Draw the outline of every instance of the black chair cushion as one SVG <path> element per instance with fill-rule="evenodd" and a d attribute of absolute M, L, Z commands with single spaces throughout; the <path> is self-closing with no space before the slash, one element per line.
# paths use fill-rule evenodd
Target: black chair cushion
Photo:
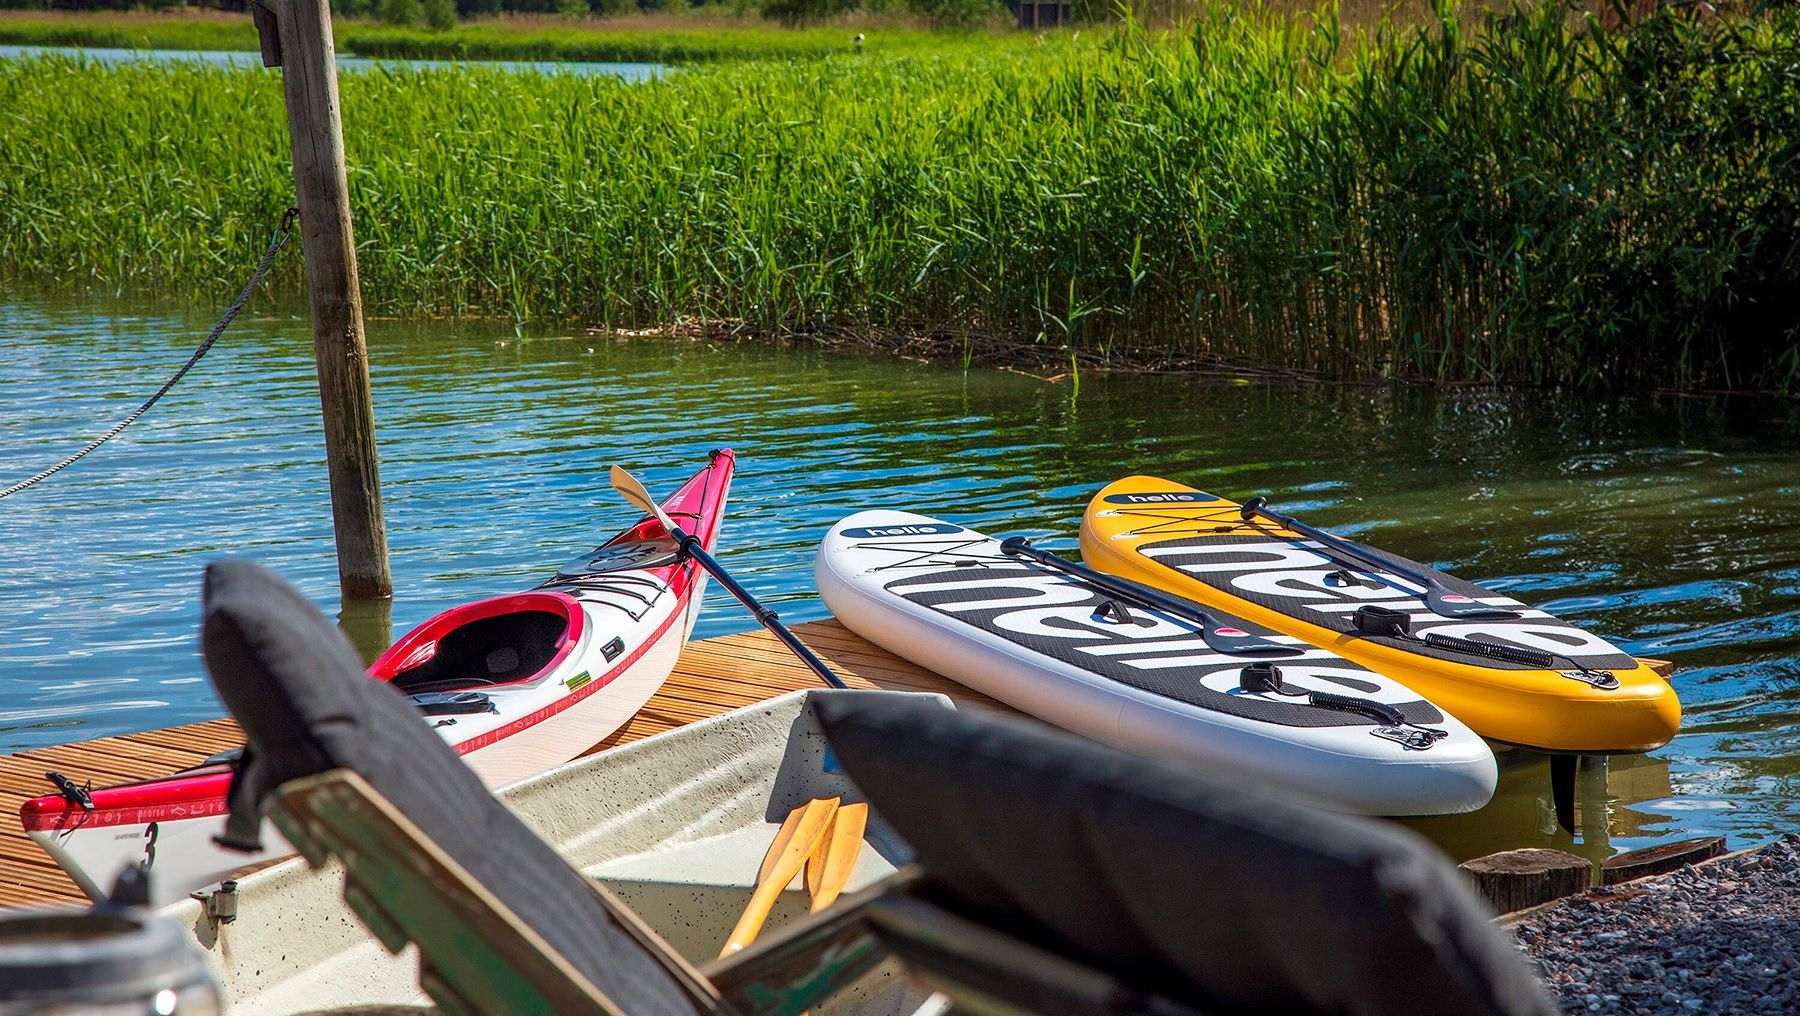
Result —
<path fill-rule="evenodd" d="M 1556 1011 L 1522 958 L 1490 922 L 1491 915 L 1437 850 L 1417 835 L 1388 823 L 1325 812 L 1249 787 L 1231 785 L 1033 723 L 970 708 L 952 712 L 908 702 L 844 696 L 818 706 L 836 756 L 876 809 L 916 850 L 931 880 L 968 916 L 1106 971 L 1125 983 L 1209 1012 L 1545 1014 Z"/>
<path fill-rule="evenodd" d="M 273 573 L 245 560 L 226 560 L 209 565 L 205 577 L 202 646 L 208 670 L 223 702 L 244 728 L 249 745 L 231 786 L 226 841 L 252 845 L 276 787 L 284 782 L 338 767 L 356 771 L 596 986 L 633 1016 L 691 1016 L 696 1010 L 678 984 L 627 932 L 612 923 L 579 873 L 487 791 L 478 778 L 399 692 L 367 675 L 354 648 L 308 599 Z"/>

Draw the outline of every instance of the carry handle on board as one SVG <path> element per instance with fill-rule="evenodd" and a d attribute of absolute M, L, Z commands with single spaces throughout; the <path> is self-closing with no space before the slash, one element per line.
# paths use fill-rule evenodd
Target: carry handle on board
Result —
<path fill-rule="evenodd" d="M 1355 612 L 1352 620 L 1356 628 L 1365 634 L 1399 638 L 1481 656 L 1512 661 L 1547 669 L 1555 664 L 1555 656 L 1522 647 L 1481 642 L 1428 632 L 1423 639 L 1412 634 L 1410 616 L 1406 612 L 1373 605 L 1364 605 Z M 1551 754 L 1550 763 L 1552 801 L 1558 824 L 1571 834 L 1574 829 L 1575 795 L 1575 755 Z M 1618 686 L 1617 678 L 1607 673 L 1614 687 Z M 1582 668 L 1581 673 L 1594 673 Z"/>
<path fill-rule="evenodd" d="M 1166 595 L 1137 583 L 1088 568 L 1032 546 L 1026 537 L 1013 536 L 1001 541 L 1000 548 L 1005 555 L 1024 558 L 1074 578 L 1088 587 L 1136 604 L 1145 609 L 1155 610 L 1198 623 L 1201 627 L 1201 635 L 1207 646 L 1217 652 L 1232 655 L 1299 655 L 1305 650 L 1278 643 L 1226 623 L 1194 603 Z"/>
<path fill-rule="evenodd" d="M 1376 605 L 1365 605 L 1358 608 L 1351 619 L 1355 627 L 1366 634 L 1399 638 L 1463 653 L 1548 669 L 1555 666 L 1556 657 L 1550 653 L 1513 645 L 1481 641 L 1429 632 L 1422 638 L 1412 634 L 1410 616 L 1406 612 Z"/>
<path fill-rule="evenodd" d="M 1354 559 L 1378 578 L 1385 572 L 1395 574 L 1425 588 L 1425 604 L 1437 615 L 1459 619 L 1505 619 L 1519 617 L 1516 611 L 1486 604 L 1450 590 L 1434 577 L 1392 561 L 1380 559 L 1352 543 L 1301 522 L 1293 517 L 1266 509 L 1267 498 L 1260 495 L 1247 499 L 1240 508 L 1240 515 L 1245 522 L 1259 515 L 1310 538 L 1342 556 Z"/>
<path fill-rule="evenodd" d="M 1247 692 L 1304 698 L 1307 705 L 1317 708 L 1339 711 L 1361 716 L 1378 724 L 1377 735 L 1397 742 L 1409 750 L 1427 750 L 1448 735 L 1448 731 L 1409 721 L 1403 712 L 1390 704 L 1375 700 L 1307 689 L 1285 685 L 1280 668 L 1273 663 L 1264 661 L 1246 665 L 1239 673 L 1239 688 Z"/>

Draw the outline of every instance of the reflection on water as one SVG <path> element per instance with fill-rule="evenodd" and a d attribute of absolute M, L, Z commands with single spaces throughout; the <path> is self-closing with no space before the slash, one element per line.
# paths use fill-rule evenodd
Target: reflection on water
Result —
<path fill-rule="evenodd" d="M 365 664 L 371 663 L 395 641 L 392 619 L 393 599 L 340 599 L 340 609 L 336 616 L 339 627 L 361 654 Z"/>
<path fill-rule="evenodd" d="M 338 603 L 310 334 L 300 317 L 269 313 L 240 320 L 194 372 L 139 423 L 73 468 L 0 504 L 0 752 L 219 716 L 195 649 L 200 568 L 223 554 L 249 555 L 275 568 L 346 625 L 367 657 L 431 613 L 468 600 L 527 587 L 636 518 L 605 483 L 606 466 L 626 464 L 655 491 L 671 490 L 720 444 L 742 454 L 718 556 L 790 622 L 826 616 L 811 586 L 811 552 L 832 521 L 859 509 L 886 505 L 919 510 L 1072 554 L 1082 505 L 1099 486 L 1127 472 L 1152 472 L 1239 498 L 1265 492 L 1277 508 L 1453 570 L 1609 635 L 1634 654 L 1671 660 L 1686 712 L 1682 732 L 1667 748 L 1582 771 L 1579 839 L 1554 828 L 1544 758 L 1509 752 L 1496 801 L 1476 815 L 1410 822 L 1460 858 L 1517 846 L 1555 846 L 1593 856 L 1697 835 L 1726 834 L 1739 847 L 1800 827 L 1800 407 L 1776 400 L 1644 397 L 1607 402 L 1552 394 L 1224 385 L 1189 377 L 1085 376 L 1079 392 L 1019 376 L 763 347 L 605 340 L 565 331 L 533 334 L 495 326 L 369 324 L 383 490 L 396 592 L 390 611 Z M 123 417 L 185 359 L 210 321 L 141 307 L 31 301 L 0 306 L 0 487 L 47 466 Z M 717 591 L 698 625 L 700 637 L 751 628 L 754 621 Z"/>
<path fill-rule="evenodd" d="M 1522 846 L 1560 849 L 1598 863 L 1626 846 L 1681 838 L 1663 835 L 1670 817 L 1659 809 L 1681 807 L 1670 803 L 1673 793 L 1669 763 L 1658 754 L 1583 758 L 1578 766 L 1576 831 L 1573 835 L 1557 826 L 1553 805 L 1547 756 L 1519 749 L 1504 749 L 1499 752 L 1500 780 L 1494 799 L 1476 815 L 1409 819 L 1405 824 L 1423 833 L 1460 861 Z"/>

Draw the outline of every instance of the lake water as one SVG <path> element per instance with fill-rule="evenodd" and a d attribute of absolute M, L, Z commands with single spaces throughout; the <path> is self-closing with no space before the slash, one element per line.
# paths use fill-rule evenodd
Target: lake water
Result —
<path fill-rule="evenodd" d="M 662 64 L 642 63 L 538 61 L 472 61 L 373 59 L 339 53 L 336 57 L 337 70 L 344 72 L 363 72 L 385 68 L 409 70 L 475 66 L 513 72 L 583 76 L 604 75 L 617 76 L 629 81 L 642 81 L 660 76 L 668 69 Z M 146 50 L 96 47 L 92 48 L 0 45 L 0 60 L 50 56 L 61 56 L 111 65 L 144 62 L 190 62 L 241 68 L 262 68 L 260 54 L 255 52 L 186 50 Z"/>
<path fill-rule="evenodd" d="M 1615 401 L 1550 394 L 1223 383 L 1191 377 L 1083 376 L 1077 389 L 1013 374 L 763 346 L 609 339 L 490 325 L 371 323 L 368 328 L 393 579 L 393 632 L 466 600 L 527 587 L 637 517 L 606 485 L 606 467 L 623 463 L 657 491 L 669 491 L 720 444 L 742 455 L 719 558 L 790 622 L 826 617 L 809 574 L 813 547 L 832 522 L 859 508 L 895 505 L 1074 553 L 1080 510 L 1097 487 L 1127 472 L 1151 472 L 1239 498 L 1262 492 L 1282 511 L 1453 570 L 1604 633 L 1635 654 L 1672 660 L 1686 712 L 1682 732 L 1667 748 L 1584 771 L 1580 841 L 1553 827 L 1543 757 L 1507 752 L 1500 796 L 1477 815 L 1411 823 L 1461 858 L 1517 846 L 1556 846 L 1592 856 L 1715 832 L 1744 847 L 1800 826 L 1800 403 L 1776 400 L 1645 396 Z M 222 555 L 249 555 L 289 577 L 329 613 L 340 613 L 309 325 L 301 316 L 252 307 L 193 372 L 138 423 L 72 468 L 0 502 L 0 752 L 218 717 L 195 647 L 201 567 Z M 0 310 L 0 488 L 73 453 L 136 407 L 184 361 L 211 322 L 205 313 L 13 296 Z M 755 622 L 715 590 L 697 635 L 749 630 Z M 383 647 L 385 612 L 362 609 L 346 621 L 368 655 Z"/>

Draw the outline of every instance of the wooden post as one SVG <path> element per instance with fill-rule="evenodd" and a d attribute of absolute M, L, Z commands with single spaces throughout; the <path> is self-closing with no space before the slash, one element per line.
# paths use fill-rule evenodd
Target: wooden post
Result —
<path fill-rule="evenodd" d="M 1586 890 L 1591 881 L 1592 865 L 1587 859 L 1549 848 L 1522 848 L 1489 855 L 1464 862 L 1459 867 L 1472 881 L 1477 891 L 1502 915 Z"/>
<path fill-rule="evenodd" d="M 346 598 L 387 597 L 392 591 L 380 491 L 366 348 L 347 186 L 330 10 L 326 0 L 277 0 L 276 17 L 314 335 L 341 590 Z"/>
<path fill-rule="evenodd" d="M 1727 852 L 1727 845 L 1725 836 L 1709 836 L 1678 841 L 1616 855 L 1601 862 L 1601 884 L 1614 885 L 1640 878 L 1663 874 L 1719 856 Z"/>

